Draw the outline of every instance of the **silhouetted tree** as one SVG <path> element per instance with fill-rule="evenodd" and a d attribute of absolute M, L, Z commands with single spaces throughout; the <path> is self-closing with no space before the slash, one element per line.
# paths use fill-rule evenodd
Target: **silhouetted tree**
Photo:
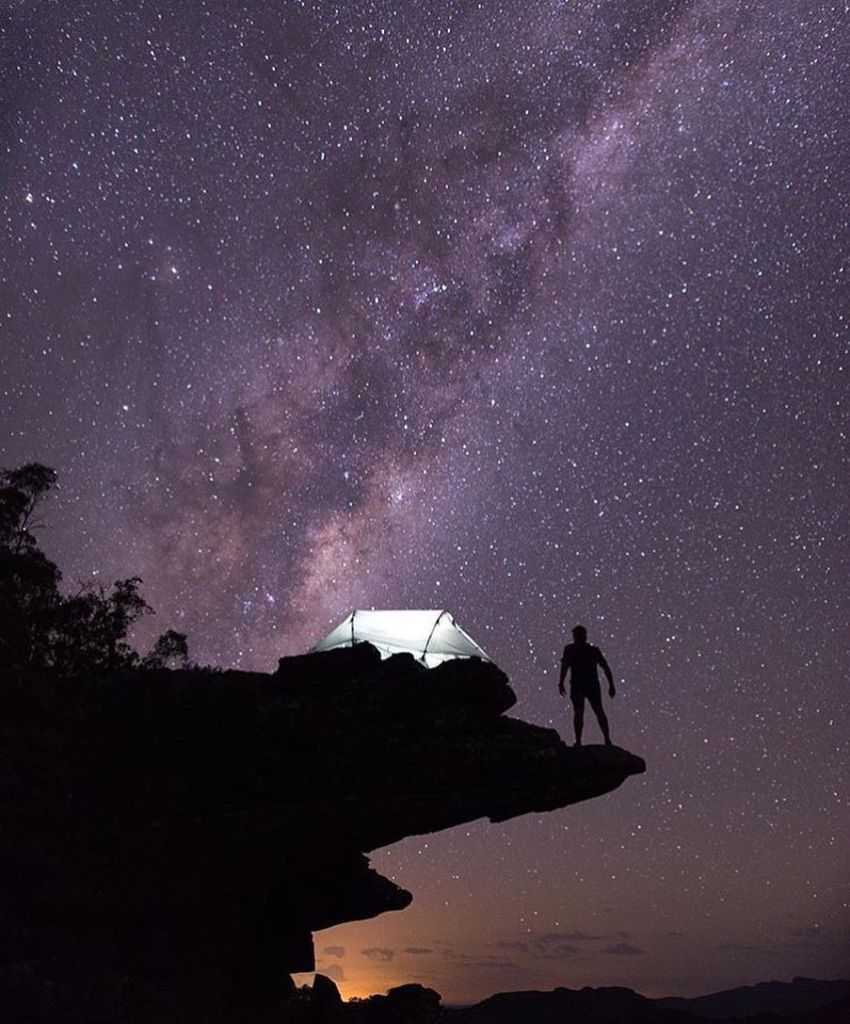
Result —
<path fill-rule="evenodd" d="M 49 668 L 66 674 L 146 667 L 162 667 L 172 662 L 185 665 L 189 656 L 186 635 L 170 630 L 160 636 L 147 656 L 141 660 L 127 638 L 132 625 L 142 616 L 153 612 L 139 592 L 141 578 L 133 577 L 117 581 L 109 592 L 103 587 L 86 586 L 68 598 L 60 592 L 62 573 L 40 550 L 33 532 L 41 525 L 37 518 L 39 507 L 57 480 L 55 471 L 35 462 L 16 469 L 0 472 L 0 663 L 18 670 Z"/>
<path fill-rule="evenodd" d="M 38 525 L 34 520 L 36 509 L 43 498 L 56 482 L 57 476 L 54 470 L 37 463 L 29 463 L 15 470 L 5 470 L 0 473 L 0 544 L 17 553 L 35 548 L 35 539 L 31 531 Z"/>
<path fill-rule="evenodd" d="M 48 658 L 49 637 L 57 608 L 61 602 L 59 587 L 61 574 L 57 566 L 44 555 L 37 546 L 33 530 L 38 525 L 34 517 L 40 503 L 56 480 L 55 471 L 36 463 L 32 463 L 0 474 L 0 656 L 5 663 L 18 667 L 25 667 L 44 663 Z"/>
<path fill-rule="evenodd" d="M 142 579 L 134 577 L 116 582 L 111 593 L 101 586 L 84 588 L 77 594 L 63 601 L 57 612 L 51 646 L 53 667 L 70 674 L 81 671 L 126 669 L 136 667 L 140 658 L 127 639 L 127 633 L 138 618 L 153 611 L 138 591 Z"/>
<path fill-rule="evenodd" d="M 158 638 L 147 655 L 141 660 L 142 667 L 155 669 L 173 666 L 184 668 L 188 663 L 188 644 L 186 634 L 169 629 Z"/>

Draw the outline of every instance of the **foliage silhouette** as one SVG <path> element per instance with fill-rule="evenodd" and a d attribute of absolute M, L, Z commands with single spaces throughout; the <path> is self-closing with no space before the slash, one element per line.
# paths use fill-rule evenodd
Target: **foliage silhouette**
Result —
<path fill-rule="evenodd" d="M 140 657 L 127 637 L 134 623 L 153 611 L 140 593 L 141 580 L 138 576 L 116 581 L 111 591 L 100 585 L 85 585 L 68 597 L 61 592 L 62 572 L 39 548 L 35 532 L 43 525 L 38 518 L 41 506 L 58 479 L 55 471 L 38 463 L 30 463 L 16 469 L 0 471 L 0 666 L 20 672 L 49 668 L 63 675 L 94 673 L 137 668 L 154 669 L 173 664 L 186 665 L 189 656 L 186 635 L 170 629 L 160 636 L 146 656 Z"/>
<path fill-rule="evenodd" d="M 188 666 L 188 646 L 186 634 L 170 629 L 159 636 L 149 652 L 142 660 L 141 664 L 143 668 L 159 669 L 172 666 L 184 668 Z"/>

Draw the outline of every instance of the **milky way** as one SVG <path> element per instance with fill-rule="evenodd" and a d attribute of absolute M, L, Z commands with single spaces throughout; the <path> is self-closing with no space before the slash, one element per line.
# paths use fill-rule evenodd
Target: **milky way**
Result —
<path fill-rule="evenodd" d="M 765 978 L 847 973 L 848 551 L 847 427 L 850 13 L 846 4 L 802 2 L 256 3 L 29 3 L 3 2 L 2 134 L 3 240 L 0 252 L 0 460 L 9 467 L 36 458 L 61 473 L 42 539 L 70 580 L 141 575 L 159 627 L 184 628 L 197 661 L 260 669 L 315 642 L 353 607 L 447 607 L 513 679 L 521 716 L 569 732 L 555 677 L 561 643 L 579 619 L 607 654 L 621 686 L 611 713 L 615 741 L 648 758 L 648 776 L 593 804 L 500 827 L 476 825 L 381 852 L 374 861 L 417 895 L 410 911 L 319 936 L 320 963 L 351 995 L 417 979 L 459 1000 L 510 987 L 622 983 L 650 992 L 692 992 Z"/>

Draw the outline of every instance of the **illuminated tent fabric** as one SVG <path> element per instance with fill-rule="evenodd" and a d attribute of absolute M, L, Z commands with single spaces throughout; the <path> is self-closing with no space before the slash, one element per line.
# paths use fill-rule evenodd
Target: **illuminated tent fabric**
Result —
<path fill-rule="evenodd" d="M 375 646 L 384 658 L 397 653 L 409 652 L 430 668 L 452 658 L 476 657 L 490 661 L 487 655 L 457 623 L 449 612 L 444 610 L 354 610 L 312 650 L 327 651 L 367 641 Z"/>

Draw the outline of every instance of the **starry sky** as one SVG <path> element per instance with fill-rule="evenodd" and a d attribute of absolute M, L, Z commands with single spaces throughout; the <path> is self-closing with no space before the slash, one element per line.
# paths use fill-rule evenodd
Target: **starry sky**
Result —
<path fill-rule="evenodd" d="M 71 582 L 140 575 L 156 612 L 139 641 L 170 626 L 185 630 L 198 662 L 272 670 L 279 655 L 308 649 L 353 607 L 447 607 L 513 680 L 519 717 L 569 732 L 566 705 L 556 693 L 558 655 L 572 625 L 583 620 L 611 662 L 620 690 L 610 709 L 614 741 L 647 758 L 648 773 L 598 801 L 493 827 L 481 822 L 377 852 L 373 864 L 416 894 L 408 911 L 318 934 L 319 965 L 351 997 L 418 980 L 457 1003 L 509 988 L 625 984 L 649 994 L 692 994 L 762 979 L 850 974 L 847 867 L 850 605 L 847 412 L 850 202 L 850 7 L 810 0 L 528 0 L 509 2 L 158 0 L 0 1 L 0 464 L 40 460 L 61 472 L 41 541 Z"/>

